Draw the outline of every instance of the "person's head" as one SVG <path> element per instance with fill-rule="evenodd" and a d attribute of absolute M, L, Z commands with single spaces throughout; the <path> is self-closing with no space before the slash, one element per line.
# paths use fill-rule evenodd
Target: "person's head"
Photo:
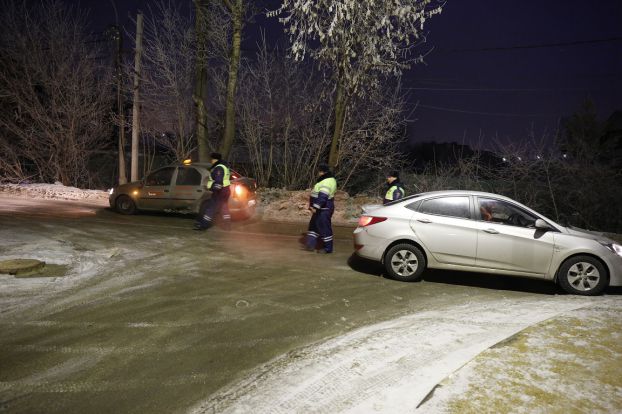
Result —
<path fill-rule="evenodd" d="M 397 180 L 399 180 L 399 172 L 394 170 L 394 171 L 389 172 L 387 175 L 386 181 L 390 184 Z"/>
<path fill-rule="evenodd" d="M 210 155 L 212 165 L 213 164 L 214 164 L 221 160 L 222 159 L 222 155 L 220 153 L 216 152 L 212 152 Z"/>
<path fill-rule="evenodd" d="M 318 166 L 318 176 L 322 176 L 330 172 L 330 169 L 328 165 L 323 163 Z"/>

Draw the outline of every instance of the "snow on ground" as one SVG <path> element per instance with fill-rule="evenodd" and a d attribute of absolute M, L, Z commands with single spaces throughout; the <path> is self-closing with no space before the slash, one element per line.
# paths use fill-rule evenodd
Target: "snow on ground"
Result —
<path fill-rule="evenodd" d="M 555 296 L 542 299 L 518 299 L 473 303 L 414 314 L 363 328 L 349 334 L 283 356 L 258 369 L 242 381 L 221 391 L 194 409 L 192 413 L 235 413 L 256 412 L 289 413 L 293 412 L 334 413 L 463 412 L 449 409 L 448 403 L 417 407 L 438 383 L 490 347 L 530 326 L 566 313 L 594 305 L 620 307 L 621 301 L 617 298 L 587 298 L 568 296 Z M 459 383 L 451 390 L 460 397 L 466 387 L 463 383 Z M 494 412 L 508 412 L 512 406 L 500 406 Z M 548 359 L 546 353 L 535 363 L 542 364 Z M 486 377 L 476 376 L 482 384 L 487 384 Z M 591 391 L 587 390 L 582 394 L 574 394 L 582 398 Z M 487 411 L 485 406 L 472 412 Z"/>
<path fill-rule="evenodd" d="M 536 326 L 530 327 L 500 344 L 485 351 L 464 367 L 443 381 L 435 391 L 433 397 L 423 405 L 421 412 L 430 413 L 454 412 L 459 413 L 503 412 L 526 413 L 622 413 L 622 377 L 620 373 L 622 357 L 622 311 L 620 298 L 594 298 L 593 306 L 573 310 Z"/>
<path fill-rule="evenodd" d="M 137 248 L 130 251 L 126 249 L 103 247 L 92 249 L 87 249 L 64 240 L 54 229 L 49 235 L 44 231 L 35 232 L 23 230 L 18 233 L 11 228 L 2 228 L 0 232 L 0 238 L 2 245 L 0 252 L 0 260 L 22 259 L 25 255 L 29 258 L 46 262 L 45 277 L 38 277 L 26 278 L 7 275 L 0 275 L 0 306 L 3 316 L 13 313 L 18 313 L 37 304 L 44 302 L 53 295 L 108 272 L 112 272 L 116 269 L 122 269 L 127 263 L 148 255 L 148 250 Z M 93 246 L 97 246 L 97 242 L 93 242 Z"/>
<path fill-rule="evenodd" d="M 67 186 L 57 182 L 53 184 L 46 184 L 42 183 L 32 184 L 0 184 L 0 195 L 7 195 L 30 198 L 68 200 L 97 201 L 107 201 L 108 195 L 107 191 L 95 190 L 88 190 Z"/>

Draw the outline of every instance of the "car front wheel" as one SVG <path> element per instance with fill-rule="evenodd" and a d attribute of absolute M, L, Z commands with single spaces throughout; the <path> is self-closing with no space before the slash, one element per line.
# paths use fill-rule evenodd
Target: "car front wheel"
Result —
<path fill-rule="evenodd" d="M 601 262 L 590 256 L 575 256 L 565 261 L 559 269 L 558 278 L 558 282 L 562 289 L 571 294 L 590 296 L 598 295 L 605 289 L 608 283 L 607 271 Z"/>
<path fill-rule="evenodd" d="M 116 209 L 119 213 L 124 214 L 130 215 L 136 213 L 136 206 L 133 200 L 129 196 L 125 195 L 120 195 L 116 201 Z"/>
<path fill-rule="evenodd" d="M 412 244 L 397 244 L 387 251 L 384 258 L 385 267 L 390 277 L 402 281 L 419 281 L 426 266 L 426 261 L 425 257 L 420 249 Z"/>

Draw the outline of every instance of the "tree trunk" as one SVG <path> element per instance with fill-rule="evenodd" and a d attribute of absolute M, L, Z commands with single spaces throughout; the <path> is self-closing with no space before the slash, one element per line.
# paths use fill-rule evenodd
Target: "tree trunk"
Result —
<path fill-rule="evenodd" d="M 116 68 L 117 84 L 117 96 L 118 128 L 119 137 L 118 138 L 118 165 L 119 171 L 118 184 L 121 185 L 127 183 L 127 178 L 125 156 L 125 118 L 123 97 L 122 84 L 122 69 L 121 65 L 122 61 L 122 55 L 123 49 L 121 32 L 118 26 L 115 26 L 116 32 L 115 32 L 117 43 Z"/>
<path fill-rule="evenodd" d="M 228 79 L 226 101 L 225 123 L 224 127 L 223 140 L 221 147 L 221 152 L 224 158 L 228 158 L 230 153 L 235 136 L 235 95 L 240 57 L 241 36 L 242 28 L 242 0 L 224 0 L 231 13 L 232 19 L 233 30 Z"/>
<path fill-rule="evenodd" d="M 131 181 L 136 181 L 139 179 L 138 174 L 138 162 L 140 121 L 140 104 L 139 85 L 141 69 L 140 68 L 142 48 L 143 20 L 143 16 L 141 12 L 137 16 L 136 48 L 135 55 L 135 68 L 133 90 L 134 88 L 133 103 L 133 114 L 131 158 Z"/>
<path fill-rule="evenodd" d="M 339 143 L 341 139 L 345 117 L 345 112 L 347 101 L 344 87 L 341 81 L 338 81 L 335 101 L 334 116 L 334 126 L 329 158 L 329 165 L 331 168 L 335 168 L 338 162 L 339 156 Z"/>
<path fill-rule="evenodd" d="M 195 90 L 193 96 L 196 109 L 196 131 L 199 161 L 204 162 L 209 162 L 209 150 L 206 102 L 208 98 L 207 77 L 207 33 L 208 29 L 206 16 L 208 3 L 207 0 L 195 0 L 195 25 L 197 36 L 197 52 L 196 69 Z"/>

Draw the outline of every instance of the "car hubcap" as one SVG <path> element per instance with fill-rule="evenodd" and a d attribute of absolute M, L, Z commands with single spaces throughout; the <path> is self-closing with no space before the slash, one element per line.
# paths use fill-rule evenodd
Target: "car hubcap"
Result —
<path fill-rule="evenodd" d="M 575 264 L 568 270 L 567 277 L 568 281 L 572 287 L 578 290 L 587 291 L 593 289 L 598 283 L 600 279 L 600 274 L 597 268 L 591 264 L 586 262 L 580 262 Z"/>
<path fill-rule="evenodd" d="M 413 252 L 406 250 L 400 250 L 393 255 L 391 262 L 391 266 L 395 273 L 401 276 L 409 276 L 415 273 L 418 267 L 418 261 L 416 256 Z"/>

